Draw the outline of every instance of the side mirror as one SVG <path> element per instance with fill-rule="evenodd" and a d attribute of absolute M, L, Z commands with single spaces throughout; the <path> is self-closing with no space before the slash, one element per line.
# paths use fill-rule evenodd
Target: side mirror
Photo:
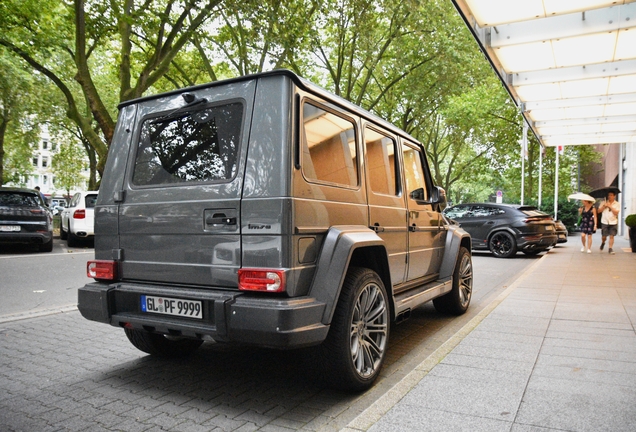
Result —
<path fill-rule="evenodd" d="M 424 190 L 423 188 L 419 188 L 417 189 L 412 191 L 409 195 L 410 198 L 416 201 L 420 202 L 424 201 Z"/>
<path fill-rule="evenodd" d="M 445 209 L 447 205 L 446 194 L 444 189 L 438 186 L 435 186 L 432 191 L 430 200 L 431 204 L 435 205 L 439 205 L 439 211 Z"/>

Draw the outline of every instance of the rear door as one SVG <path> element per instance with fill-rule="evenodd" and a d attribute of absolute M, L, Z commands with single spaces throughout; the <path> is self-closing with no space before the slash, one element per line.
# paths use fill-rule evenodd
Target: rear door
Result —
<path fill-rule="evenodd" d="M 402 191 L 398 165 L 399 157 L 399 152 L 396 140 L 392 135 L 368 123 L 364 130 L 364 136 L 366 163 L 367 189 L 369 208 L 369 220 L 371 227 L 385 242 L 390 266 L 391 280 L 394 285 L 401 284 L 406 276 L 407 250 L 407 212 Z"/>
<path fill-rule="evenodd" d="M 240 266 L 240 204 L 247 147 L 249 124 L 256 85 L 255 80 L 216 87 L 200 89 L 187 95 L 177 94 L 147 101 L 139 104 L 123 192 L 119 208 L 120 255 L 122 259 L 122 277 L 126 280 L 225 287 L 237 287 L 237 270 Z"/>

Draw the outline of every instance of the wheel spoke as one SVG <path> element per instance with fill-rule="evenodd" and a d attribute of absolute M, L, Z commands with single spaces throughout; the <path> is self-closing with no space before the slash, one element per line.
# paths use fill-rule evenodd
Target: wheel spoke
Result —
<path fill-rule="evenodd" d="M 388 331 L 388 312 L 386 303 L 379 287 L 374 284 L 369 284 L 363 288 L 355 302 L 352 319 L 350 336 L 351 346 L 351 354 L 354 366 L 358 373 L 363 377 L 372 375 L 380 363 L 386 347 Z"/>

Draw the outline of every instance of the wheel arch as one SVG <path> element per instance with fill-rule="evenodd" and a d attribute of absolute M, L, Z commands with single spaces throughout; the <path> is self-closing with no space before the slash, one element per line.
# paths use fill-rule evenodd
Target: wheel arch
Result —
<path fill-rule="evenodd" d="M 511 235 L 512 235 L 516 243 L 516 234 L 514 230 L 508 226 L 503 226 L 505 227 L 501 227 L 493 229 L 492 231 L 488 233 L 487 239 L 487 243 L 489 246 L 492 236 L 500 232 L 504 231 Z"/>
<path fill-rule="evenodd" d="M 457 227 L 451 226 L 448 234 L 446 238 L 445 248 L 443 261 L 439 273 L 439 279 L 444 279 L 452 277 L 457 259 L 459 255 L 459 251 L 461 247 L 465 247 L 470 253 L 472 249 L 472 240 L 469 234 L 461 228 Z"/>
<path fill-rule="evenodd" d="M 310 290 L 310 296 L 326 304 L 322 319 L 322 323 L 326 325 L 330 324 L 339 298 L 347 271 L 352 266 L 369 268 L 377 273 L 383 282 L 388 295 L 391 299 L 392 292 L 388 258 L 383 240 L 373 231 L 367 227 L 353 226 L 333 226 L 328 231 L 320 253 Z M 394 313 L 392 304 L 390 305 L 392 318 Z"/>

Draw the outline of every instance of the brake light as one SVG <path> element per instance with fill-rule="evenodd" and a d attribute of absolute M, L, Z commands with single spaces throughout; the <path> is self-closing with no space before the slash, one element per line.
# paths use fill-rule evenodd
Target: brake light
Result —
<path fill-rule="evenodd" d="M 256 269 L 240 269 L 238 272 L 239 286 L 239 290 L 247 291 L 270 292 L 274 292 L 276 293 L 285 291 L 285 272 L 282 270 Z"/>
<path fill-rule="evenodd" d="M 87 262 L 87 275 L 88 277 L 100 280 L 117 280 L 117 261 L 101 260 L 93 260 Z"/>
<path fill-rule="evenodd" d="M 86 213 L 84 209 L 78 209 L 74 211 L 73 216 L 74 219 L 84 219 L 86 215 Z"/>

